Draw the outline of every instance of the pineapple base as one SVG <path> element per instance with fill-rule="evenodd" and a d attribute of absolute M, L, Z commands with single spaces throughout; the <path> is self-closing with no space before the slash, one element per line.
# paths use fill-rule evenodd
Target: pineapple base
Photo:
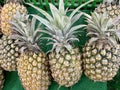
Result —
<path fill-rule="evenodd" d="M 79 53 L 79 50 L 77 49 L 73 49 L 71 53 L 67 52 L 69 51 L 64 50 L 57 54 L 54 52 L 53 52 L 49 54 L 50 66 L 52 74 L 52 76 L 57 83 L 61 86 L 64 86 L 69 87 L 73 85 L 78 82 L 82 74 L 82 70 L 81 63 L 82 65 L 81 56 Z"/>
<path fill-rule="evenodd" d="M 15 42 L 17 42 L 9 38 L 11 37 L 8 36 L 3 36 L 1 40 L 0 41 L 0 63 L 2 68 L 7 71 L 16 71 L 17 69 L 17 59 L 19 56 L 19 47 L 15 45 Z"/>
<path fill-rule="evenodd" d="M 116 75 L 119 68 L 119 61 L 117 55 L 118 51 L 117 48 L 115 48 L 112 46 L 106 43 L 107 44 L 99 42 L 95 42 L 94 44 L 90 45 L 89 46 L 88 42 L 83 50 L 84 53 L 83 56 L 84 63 L 85 75 L 89 78 L 95 81 L 99 81 L 103 82 L 105 81 L 112 80 L 115 75 Z"/>

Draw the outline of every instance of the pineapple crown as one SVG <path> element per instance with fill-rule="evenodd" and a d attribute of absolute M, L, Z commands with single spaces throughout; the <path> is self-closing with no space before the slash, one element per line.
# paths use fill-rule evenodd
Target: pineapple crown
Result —
<path fill-rule="evenodd" d="M 59 3 L 59 7 L 58 9 L 52 4 L 51 3 L 49 4 L 52 15 L 52 16 L 45 11 L 31 4 L 27 3 L 27 4 L 31 6 L 37 10 L 46 17 L 46 19 L 40 16 L 32 14 L 32 16 L 39 20 L 42 23 L 46 26 L 46 30 L 42 31 L 43 32 L 48 34 L 52 36 L 51 38 L 47 37 L 44 37 L 44 39 L 52 40 L 52 42 L 48 43 L 48 45 L 51 44 L 53 45 L 53 47 L 51 51 L 55 50 L 57 53 L 62 49 L 68 49 L 66 50 L 71 51 L 72 49 L 71 43 L 76 40 L 78 40 L 75 36 L 74 34 L 80 32 L 77 30 L 84 27 L 87 25 L 78 25 L 74 26 L 73 24 L 79 20 L 79 18 L 84 14 L 81 12 L 77 13 L 79 10 L 81 8 L 87 4 L 93 1 L 94 0 L 91 0 L 83 4 L 77 8 L 68 16 L 67 17 L 68 8 L 66 9 L 64 8 L 64 4 L 63 0 L 60 0 Z"/>
<path fill-rule="evenodd" d="M 39 33 L 41 29 L 40 28 L 40 24 L 36 26 L 36 19 L 34 18 L 33 17 L 31 21 L 29 18 L 29 15 L 25 16 L 23 14 L 24 18 L 24 21 L 20 21 L 19 19 L 21 18 L 17 17 L 20 15 L 16 14 L 17 15 L 14 21 L 10 21 L 9 23 L 13 26 L 11 27 L 14 33 L 11 34 L 11 39 L 17 40 L 19 41 L 15 43 L 20 47 L 20 52 L 24 53 L 27 52 L 36 52 L 36 53 L 40 51 L 40 49 L 38 45 L 38 43 L 40 39 L 40 37 L 43 35 L 39 34 Z M 17 22 L 14 22 L 15 21 Z"/>
<path fill-rule="evenodd" d="M 87 35 L 91 37 L 90 41 L 89 42 L 90 45 L 94 43 L 96 41 L 101 40 L 99 41 L 104 41 L 105 39 L 105 43 L 107 43 L 114 46 L 117 44 L 116 37 L 118 37 L 117 30 L 117 26 L 116 28 L 118 21 L 118 19 L 112 20 L 114 19 L 109 18 L 108 14 L 104 13 L 103 14 L 99 14 L 95 12 L 94 13 L 93 11 L 92 16 L 86 14 L 87 18 L 88 25 L 87 26 L 87 31 L 88 31 Z"/>

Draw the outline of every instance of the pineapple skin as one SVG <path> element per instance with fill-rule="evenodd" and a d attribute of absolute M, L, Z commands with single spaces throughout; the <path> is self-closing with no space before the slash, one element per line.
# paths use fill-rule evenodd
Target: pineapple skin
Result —
<path fill-rule="evenodd" d="M 5 35 L 9 35 L 10 34 L 12 30 L 10 29 L 10 25 L 8 21 L 11 21 L 13 16 L 15 15 L 18 10 L 21 14 L 27 14 L 27 10 L 24 6 L 19 4 L 20 3 L 14 3 L 10 2 L 6 4 L 5 4 L 2 9 L 1 12 L 1 25 L 2 33 Z"/>
<path fill-rule="evenodd" d="M 18 68 L 18 73 L 20 77 L 22 83 L 25 89 L 26 90 L 48 90 L 48 86 L 50 85 L 50 80 L 48 68 L 48 62 L 45 56 L 45 54 L 41 53 L 38 54 L 30 52 L 30 53 L 25 54 L 21 54 L 20 58 L 18 60 L 18 64 L 17 62 Z"/>
<path fill-rule="evenodd" d="M 106 12 L 109 16 L 109 17 L 114 19 L 115 18 L 119 16 L 120 14 L 120 9 L 119 5 L 113 4 L 115 5 L 108 4 L 110 5 L 107 5 L 103 3 L 104 4 L 100 4 L 95 10 L 95 12 L 100 13 L 98 14 L 102 14 Z"/>
<path fill-rule="evenodd" d="M 119 62 L 120 62 L 117 56 L 118 50 L 117 48 L 113 48 L 111 45 L 104 43 L 102 43 L 98 41 L 99 42 L 95 42 L 93 45 L 89 45 L 87 42 L 83 50 L 83 59 L 84 63 L 85 75 L 89 78 L 95 81 L 100 81 L 102 82 L 112 80 L 115 75 L 116 75 L 119 68 Z"/>
<path fill-rule="evenodd" d="M 4 83 L 4 71 L 0 66 L 0 90 L 2 90 Z"/>
<path fill-rule="evenodd" d="M 66 50 L 64 50 L 58 53 L 53 52 L 49 54 L 49 61 L 50 67 L 52 74 L 52 76 L 57 83 L 61 86 L 64 86 L 69 87 L 73 85 L 78 82 L 82 74 L 82 70 L 81 63 L 82 65 L 81 56 L 78 49 L 73 49 L 71 52 L 71 53 Z"/>
<path fill-rule="evenodd" d="M 19 56 L 19 47 L 16 45 L 14 44 L 18 41 L 15 41 L 11 39 L 10 40 L 10 36 L 6 36 L 4 35 L 0 41 L 0 55 L 1 59 L 0 57 L 0 63 L 2 68 L 7 71 L 16 71 L 17 69 L 17 59 Z"/>

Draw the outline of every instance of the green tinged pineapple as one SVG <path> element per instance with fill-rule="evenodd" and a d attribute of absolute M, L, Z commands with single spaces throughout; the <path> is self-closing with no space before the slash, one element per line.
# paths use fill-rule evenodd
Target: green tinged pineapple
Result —
<path fill-rule="evenodd" d="M 38 10 L 41 13 L 46 17 L 46 19 L 41 17 L 37 15 L 31 15 L 37 19 L 46 26 L 46 30 L 42 30 L 41 32 L 49 34 L 52 37 L 45 37 L 42 39 L 47 39 L 51 41 L 47 44 L 49 45 L 53 45 L 52 51 L 51 49 L 49 52 L 49 58 L 50 68 L 52 72 L 52 76 L 57 83 L 61 86 L 69 87 L 77 83 L 80 78 L 82 74 L 82 68 L 81 63 L 82 65 L 81 55 L 78 48 L 74 47 L 73 42 L 79 39 L 73 34 L 75 34 L 79 32 L 78 28 L 79 29 L 85 27 L 85 25 L 74 25 L 76 26 L 72 25 L 80 19 L 83 14 L 82 12 L 78 13 L 77 13 L 79 9 L 86 5 L 87 4 L 93 1 L 94 0 L 90 0 L 90 1 L 83 4 L 76 9 L 68 16 L 67 15 L 67 8 L 65 11 L 64 4 L 63 0 L 60 0 L 59 5 L 59 9 L 56 8 L 53 4 L 49 4 L 52 15 L 52 16 L 45 11 L 31 4 L 27 4 Z"/>
<path fill-rule="evenodd" d="M 99 14 L 95 12 L 91 14 L 93 15 L 91 16 L 87 15 L 87 23 L 88 21 L 87 32 L 88 32 L 87 35 L 90 36 L 90 39 L 86 44 L 83 50 L 83 57 L 85 73 L 86 76 L 95 81 L 105 81 L 112 80 L 115 75 L 116 75 L 119 68 L 119 61 L 117 53 L 118 53 L 118 48 L 117 42 L 114 36 L 119 36 L 116 33 L 116 29 L 114 29 L 111 27 L 115 25 L 115 24 L 113 20 L 108 17 L 108 14 L 104 13 L 105 14 Z"/>
<path fill-rule="evenodd" d="M 24 22 L 19 20 L 16 15 L 16 19 L 17 23 L 13 22 L 10 22 L 10 23 L 12 26 L 15 33 L 16 34 L 11 35 L 11 38 L 15 40 L 18 40 L 17 44 L 20 48 L 20 54 L 21 54 L 19 58 L 18 59 L 17 65 L 18 73 L 20 77 L 23 87 L 24 85 L 25 90 L 48 90 L 48 86 L 50 85 L 49 76 L 48 66 L 48 62 L 46 58 L 46 56 L 39 47 L 38 44 L 39 43 L 40 43 L 41 34 L 39 33 L 41 29 L 39 24 L 36 28 L 36 19 L 34 18 L 32 18 L 32 20 L 27 19 Z"/>

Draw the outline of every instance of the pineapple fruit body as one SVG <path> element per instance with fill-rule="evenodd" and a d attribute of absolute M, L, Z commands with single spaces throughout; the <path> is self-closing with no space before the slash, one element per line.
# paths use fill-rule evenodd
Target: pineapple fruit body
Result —
<path fill-rule="evenodd" d="M 11 36 L 3 36 L 1 40 L 0 41 L 0 55 L 1 59 L 0 57 L 0 63 L 2 68 L 7 71 L 16 71 L 17 69 L 17 59 L 19 56 L 19 46 L 18 48 L 15 44 L 15 42 L 18 42 L 13 40 L 9 37 Z"/>
<path fill-rule="evenodd" d="M 24 6 L 19 4 L 19 3 L 10 2 L 6 4 L 5 4 L 2 9 L 1 12 L 1 23 L 2 33 L 5 35 L 9 35 L 10 34 L 12 30 L 11 31 L 10 25 L 8 21 L 11 21 L 13 16 L 18 12 L 20 12 L 22 14 L 27 14 L 27 10 Z"/>
<path fill-rule="evenodd" d="M 2 90 L 4 82 L 4 71 L 0 66 L 0 90 Z"/>
<path fill-rule="evenodd" d="M 23 85 L 25 89 L 26 90 L 48 90 L 48 86 L 50 85 L 48 68 L 47 65 L 48 67 L 48 62 L 45 58 L 45 55 L 42 53 L 37 54 L 35 53 L 30 53 L 26 54 L 21 54 L 20 58 L 18 60 L 18 72 Z"/>
<path fill-rule="evenodd" d="M 107 13 L 111 19 L 112 17 L 113 21 L 114 19 L 119 18 L 120 12 L 120 7 L 118 1 L 120 0 L 111 0 L 111 1 L 112 3 L 107 4 L 103 3 L 98 6 L 95 10 L 95 12 L 99 13 L 100 14 Z M 120 21 L 119 23 L 116 23 L 117 28 L 118 30 L 120 26 Z M 118 45 L 120 45 L 119 42 L 120 40 L 118 40 Z M 106 1 L 109 2 L 110 0 Z M 120 55 L 119 52 L 118 55 Z M 111 4 L 114 3 L 116 4 Z M 116 28 L 116 27 L 112 27 L 115 28 Z M 120 48 L 119 47 L 119 49 L 120 49 Z M 120 60 L 120 59 L 119 58 L 119 60 Z"/>
<path fill-rule="evenodd" d="M 117 48 L 115 48 L 112 46 L 106 43 L 102 43 L 101 41 L 96 41 L 93 45 L 89 45 L 88 42 L 83 50 L 84 53 L 83 56 L 84 63 L 85 75 L 91 79 L 95 81 L 100 81 L 104 82 L 105 81 L 112 80 L 115 75 L 116 75 L 119 68 L 119 61 L 117 55 Z"/>
<path fill-rule="evenodd" d="M 82 70 L 81 63 L 82 65 L 81 56 L 79 53 L 79 50 L 78 49 L 74 49 L 70 52 L 66 50 L 62 50 L 58 53 L 53 52 L 49 54 L 49 58 L 50 62 L 49 60 L 50 65 L 51 73 L 52 71 L 52 76 L 56 82 L 58 82 L 59 85 L 62 86 L 70 87 L 71 86 L 78 82 L 79 78 L 80 79 L 82 72 Z"/>
<path fill-rule="evenodd" d="M 114 5 L 110 4 L 107 4 L 109 5 L 102 3 L 104 4 L 100 4 L 95 10 L 95 12 L 100 13 L 98 14 L 102 14 L 106 12 L 109 16 L 109 17 L 114 19 L 115 18 L 119 16 L 120 14 L 120 9 L 119 5 L 115 4 Z"/>

